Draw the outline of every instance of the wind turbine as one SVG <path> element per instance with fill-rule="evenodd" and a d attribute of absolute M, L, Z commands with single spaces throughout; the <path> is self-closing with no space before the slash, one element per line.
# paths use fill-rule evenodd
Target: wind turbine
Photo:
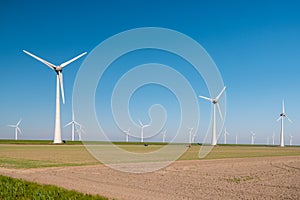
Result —
<path fill-rule="evenodd" d="M 167 130 L 165 130 L 161 133 L 163 133 L 163 139 L 162 137 L 163 141 L 161 142 L 165 143 L 166 135 Z"/>
<path fill-rule="evenodd" d="M 80 127 L 81 129 L 81 124 L 79 124 L 79 123 L 75 121 L 74 117 L 74 113 L 72 109 L 72 121 L 65 125 L 64 127 L 66 127 L 70 125 L 72 125 L 71 128 L 71 132 L 72 136 L 71 134 L 71 140 L 74 141 L 75 135 L 75 127 L 76 125 Z"/>
<path fill-rule="evenodd" d="M 212 138 L 211 145 L 213 145 L 213 146 L 217 144 L 216 129 L 216 107 L 218 108 L 219 114 L 221 119 L 223 120 L 223 117 L 221 112 L 220 107 L 218 103 L 219 99 L 225 90 L 226 88 L 225 86 L 220 93 L 215 97 L 217 98 L 210 98 L 202 96 L 198 96 L 201 98 L 209 101 L 213 103 L 213 117 L 212 115 L 213 120 L 212 133 Z"/>
<path fill-rule="evenodd" d="M 275 143 L 275 132 L 273 130 L 272 141 L 273 146 Z"/>
<path fill-rule="evenodd" d="M 192 134 L 194 127 L 190 128 L 189 129 L 189 144 L 193 143 L 192 142 Z"/>
<path fill-rule="evenodd" d="M 252 130 L 251 132 L 251 144 L 253 145 L 255 142 L 255 134 Z"/>
<path fill-rule="evenodd" d="M 21 129 L 20 130 L 19 126 L 22 120 L 21 118 L 16 125 L 7 125 L 10 127 L 15 128 L 15 140 L 18 140 L 18 131 L 21 135 L 22 134 Z"/>
<path fill-rule="evenodd" d="M 292 141 L 293 137 L 294 136 L 290 135 L 289 145 L 292 146 Z"/>
<path fill-rule="evenodd" d="M 280 140 L 280 146 L 283 147 L 284 147 L 284 118 L 285 116 L 288 120 L 288 121 L 292 123 L 292 122 L 286 114 L 285 112 L 284 103 L 284 99 L 282 102 L 282 114 L 281 112 L 280 116 L 277 120 L 277 121 L 281 120 L 281 125 Z"/>
<path fill-rule="evenodd" d="M 129 141 L 129 137 L 130 129 L 126 129 L 128 130 L 123 130 L 124 134 L 125 132 L 126 137 L 126 141 L 127 143 Z"/>
<path fill-rule="evenodd" d="M 75 57 L 68 61 L 63 63 L 58 66 L 55 65 L 36 56 L 32 54 L 25 50 L 23 50 L 23 52 L 36 59 L 43 63 L 56 72 L 56 107 L 55 124 L 54 139 L 53 143 L 62 143 L 61 134 L 60 112 L 60 93 L 59 88 L 60 88 L 62 96 L 62 98 L 63 104 L 65 100 L 64 97 L 63 79 L 62 70 L 63 68 L 68 65 L 74 61 L 78 59 L 87 53 L 88 52 L 85 52 Z"/>
<path fill-rule="evenodd" d="M 192 143 L 195 143 L 196 134 L 195 132 L 192 138 Z"/>
<path fill-rule="evenodd" d="M 238 134 L 236 134 L 235 139 L 235 143 L 238 144 Z"/>
<path fill-rule="evenodd" d="M 229 134 L 226 129 L 225 127 L 224 136 L 224 144 L 227 144 L 227 135 L 229 135 Z"/>
<path fill-rule="evenodd" d="M 85 132 L 82 127 L 83 126 L 75 126 L 76 132 L 78 135 L 78 140 L 81 141 L 82 141 L 82 133 L 86 133 Z"/>
<path fill-rule="evenodd" d="M 143 144 L 144 140 L 144 131 L 143 133 L 144 129 L 145 128 L 149 126 L 151 125 L 147 124 L 149 125 L 144 125 L 139 119 L 139 123 L 141 127 L 141 141 Z"/>

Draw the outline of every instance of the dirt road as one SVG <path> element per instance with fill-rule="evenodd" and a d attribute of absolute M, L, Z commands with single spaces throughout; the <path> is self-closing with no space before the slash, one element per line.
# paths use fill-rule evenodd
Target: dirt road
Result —
<path fill-rule="evenodd" d="M 178 161 L 161 170 L 150 173 L 140 174 L 131 174 L 113 170 L 103 165 L 86 166 L 76 167 L 63 167 L 32 169 L 12 169 L 0 168 L 0 174 L 46 184 L 52 184 L 86 193 L 99 194 L 112 198 L 121 199 L 156 199 L 221 199 L 300 199 L 300 156 L 287 157 L 253 158 L 214 160 L 190 161 Z"/>

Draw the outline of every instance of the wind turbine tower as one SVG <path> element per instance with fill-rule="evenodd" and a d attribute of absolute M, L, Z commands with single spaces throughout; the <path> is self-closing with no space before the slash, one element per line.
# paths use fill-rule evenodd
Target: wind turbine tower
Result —
<path fill-rule="evenodd" d="M 144 128 L 148 127 L 149 126 L 151 125 L 147 124 L 149 125 L 144 125 L 139 119 L 139 123 L 141 128 L 141 143 L 145 142 L 144 141 Z"/>
<path fill-rule="evenodd" d="M 166 139 L 166 134 L 167 130 L 165 130 L 161 133 L 163 133 L 163 137 L 162 140 L 163 138 L 162 142 L 165 143 Z"/>
<path fill-rule="evenodd" d="M 65 101 L 64 96 L 63 78 L 62 71 L 63 68 L 68 65 L 74 61 L 78 59 L 87 53 L 88 52 L 85 52 L 75 57 L 68 61 L 63 63 L 58 66 L 57 66 L 34 55 L 25 50 L 23 50 L 23 52 L 34 58 L 43 63 L 56 72 L 56 107 L 55 124 L 54 139 L 53 143 L 62 143 L 61 134 L 61 129 L 60 110 L 60 91 L 58 90 L 61 90 L 63 105 Z"/>
<path fill-rule="evenodd" d="M 189 144 L 192 144 L 192 135 L 194 127 L 190 128 L 189 129 Z"/>
<path fill-rule="evenodd" d="M 293 136 L 291 134 L 290 137 L 289 145 L 292 146 L 292 142 Z"/>
<path fill-rule="evenodd" d="M 80 130 L 81 128 L 81 124 L 79 124 L 79 123 L 75 121 L 74 117 L 74 113 L 72 109 L 72 121 L 65 125 L 64 127 L 71 125 L 71 140 L 74 141 L 75 135 L 75 126 L 79 126 Z"/>
<path fill-rule="evenodd" d="M 78 140 L 81 141 L 82 141 L 82 133 L 86 133 L 85 132 L 82 127 L 83 126 L 75 126 L 76 132 L 78 135 Z"/>
<path fill-rule="evenodd" d="M 284 99 L 282 102 L 282 114 L 281 112 L 280 116 L 277 120 L 277 121 L 281 120 L 281 125 L 280 140 L 280 147 L 284 147 L 284 120 L 285 116 L 288 120 L 288 121 L 292 123 L 292 122 L 286 114 L 285 112 Z"/>
<path fill-rule="evenodd" d="M 272 139 L 272 143 L 274 146 L 275 142 L 275 133 L 273 131 Z"/>
<path fill-rule="evenodd" d="M 227 144 L 227 135 L 229 135 L 229 134 L 226 129 L 225 127 L 224 136 L 224 144 Z"/>
<path fill-rule="evenodd" d="M 125 137 L 127 143 L 128 141 L 129 143 L 129 137 L 130 129 L 126 129 L 128 130 L 123 130 L 124 134 L 125 132 L 126 138 Z"/>
<path fill-rule="evenodd" d="M 22 120 L 21 118 L 16 125 L 7 125 L 10 127 L 15 128 L 15 140 L 18 140 L 18 131 L 21 135 L 22 134 L 21 129 L 20 130 L 19 126 Z"/>
<path fill-rule="evenodd" d="M 220 93 L 215 97 L 217 98 L 210 98 L 202 96 L 198 96 L 201 98 L 209 101 L 212 103 L 213 103 L 213 114 L 212 116 L 213 120 L 212 118 L 213 123 L 212 128 L 212 138 L 211 145 L 215 146 L 217 144 L 216 127 L 216 106 L 219 112 L 220 117 L 223 121 L 223 118 L 218 101 L 219 101 L 219 99 L 225 90 L 226 88 L 225 86 Z"/>
<path fill-rule="evenodd" d="M 255 134 L 252 130 L 251 132 L 251 144 L 254 145 L 255 141 Z"/>

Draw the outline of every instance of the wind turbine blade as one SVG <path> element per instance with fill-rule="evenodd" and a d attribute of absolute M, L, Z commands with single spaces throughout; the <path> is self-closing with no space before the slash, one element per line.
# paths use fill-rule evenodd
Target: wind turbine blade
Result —
<path fill-rule="evenodd" d="M 281 115 L 276 121 L 279 121 L 282 117 Z"/>
<path fill-rule="evenodd" d="M 286 115 L 285 116 L 291 124 L 292 123 L 293 123 L 291 119 Z"/>
<path fill-rule="evenodd" d="M 63 76 L 61 71 L 58 72 L 58 73 L 60 85 L 62 97 L 63 105 L 65 102 L 64 93 L 63 80 Z"/>
<path fill-rule="evenodd" d="M 138 120 L 138 121 L 140 125 L 140 126 L 144 126 L 142 122 L 140 121 L 142 120 Z"/>
<path fill-rule="evenodd" d="M 81 126 L 81 124 L 77 123 L 79 122 L 73 121 L 73 123 L 79 126 Z"/>
<path fill-rule="evenodd" d="M 223 121 L 223 118 L 222 113 L 218 102 L 217 104 L 217 108 L 219 112 L 220 117 Z"/>
<path fill-rule="evenodd" d="M 22 119 L 20 119 L 17 124 L 16 126 L 17 126 L 21 123 Z"/>
<path fill-rule="evenodd" d="M 73 121 L 70 122 L 63 127 L 66 127 L 72 124 Z"/>
<path fill-rule="evenodd" d="M 217 101 L 221 96 L 225 90 L 226 88 L 225 86 L 216 98 Z"/>
<path fill-rule="evenodd" d="M 144 125 L 144 128 L 147 127 L 151 126 L 150 125 L 149 123 L 148 125 Z"/>
<path fill-rule="evenodd" d="M 285 112 L 284 99 L 282 102 L 282 113 L 286 113 Z"/>
<path fill-rule="evenodd" d="M 62 67 L 62 68 L 74 61 L 78 59 L 87 53 L 88 52 L 85 52 L 81 54 L 68 61 L 61 64 L 60 67 Z"/>
<path fill-rule="evenodd" d="M 17 132 L 18 130 L 20 134 L 23 134 L 20 128 L 19 127 L 15 127 L 17 128 Z"/>
<path fill-rule="evenodd" d="M 213 99 L 211 98 L 206 97 L 202 96 L 199 96 L 200 98 L 213 102 Z"/>
<path fill-rule="evenodd" d="M 8 125 L 6 126 L 15 128 L 17 126 L 13 125 Z"/>
<path fill-rule="evenodd" d="M 76 121 L 73 119 L 75 119 L 74 116 L 74 112 L 72 108 L 72 121 Z"/>
<path fill-rule="evenodd" d="M 25 50 L 23 50 L 23 52 L 36 59 L 43 63 L 52 69 L 55 69 L 57 67 L 51 63 L 40 58 L 32 54 Z"/>

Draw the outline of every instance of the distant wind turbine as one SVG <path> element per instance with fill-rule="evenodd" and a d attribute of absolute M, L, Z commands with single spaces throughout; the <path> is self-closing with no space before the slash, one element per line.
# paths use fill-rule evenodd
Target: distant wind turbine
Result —
<path fill-rule="evenodd" d="M 190 128 L 189 129 L 189 144 L 193 143 L 192 142 L 192 135 L 194 127 Z"/>
<path fill-rule="evenodd" d="M 255 134 L 252 130 L 251 132 L 251 144 L 253 145 L 255 142 Z"/>
<path fill-rule="evenodd" d="M 18 131 L 21 135 L 22 134 L 21 129 L 20 130 L 19 126 L 22 120 L 21 118 L 16 125 L 8 125 L 8 127 L 16 128 L 15 129 L 15 140 L 18 140 Z"/>
<path fill-rule="evenodd" d="M 225 127 L 224 136 L 224 144 L 227 144 L 227 135 L 229 135 L 229 134 L 226 129 Z"/>
<path fill-rule="evenodd" d="M 272 141 L 273 146 L 275 143 L 275 132 L 273 130 Z"/>
<path fill-rule="evenodd" d="M 125 132 L 126 138 L 125 137 L 127 143 L 128 141 L 129 143 L 129 137 L 130 131 L 129 127 L 127 130 L 123 130 L 124 134 Z"/>
<path fill-rule="evenodd" d="M 195 143 L 196 133 L 194 133 L 192 139 L 192 143 Z"/>
<path fill-rule="evenodd" d="M 23 52 L 34 58 L 43 63 L 56 72 L 56 107 L 55 124 L 54 139 L 53 143 L 62 143 L 61 134 L 61 129 L 60 110 L 60 94 L 59 87 L 61 91 L 62 99 L 63 103 L 65 102 L 64 95 L 63 79 L 62 70 L 64 67 L 68 65 L 74 61 L 78 59 L 87 53 L 88 52 L 85 52 L 68 61 L 63 63 L 58 66 L 55 65 L 38 57 L 35 55 L 25 50 L 23 50 Z"/>
<path fill-rule="evenodd" d="M 74 117 L 74 113 L 72 109 L 72 121 L 65 125 L 64 127 L 66 127 L 70 125 L 72 125 L 71 128 L 71 140 L 74 141 L 75 135 L 75 126 L 79 126 L 79 128 L 81 128 L 81 124 L 79 124 L 79 123 L 75 121 Z"/>
<path fill-rule="evenodd" d="M 289 145 L 292 146 L 292 142 L 293 136 L 291 134 L 290 137 Z"/>
<path fill-rule="evenodd" d="M 283 99 L 282 104 L 282 114 L 281 112 L 279 119 L 278 117 L 277 121 L 281 120 L 281 125 L 280 140 L 280 146 L 283 147 L 284 147 L 284 118 L 286 117 L 291 124 L 292 122 L 286 114 L 285 112 L 284 101 Z"/>
<path fill-rule="evenodd" d="M 235 139 L 235 143 L 238 144 L 238 134 L 236 134 Z"/>
<path fill-rule="evenodd" d="M 141 128 L 141 141 L 143 144 L 144 140 L 144 128 L 148 127 L 149 126 L 151 125 L 147 124 L 149 125 L 144 125 L 139 119 L 139 124 Z"/>
<path fill-rule="evenodd" d="M 201 98 L 209 101 L 213 103 L 213 117 L 212 115 L 213 120 L 212 133 L 212 138 L 211 145 L 213 145 L 213 146 L 217 144 L 216 127 L 216 106 L 219 112 L 220 117 L 223 121 L 223 117 L 221 112 L 220 107 L 218 103 L 219 99 L 225 90 L 226 88 L 225 86 L 220 93 L 215 97 L 217 98 L 210 98 L 202 96 L 198 96 Z"/>
<path fill-rule="evenodd" d="M 162 142 L 165 143 L 166 139 L 166 134 L 167 130 L 165 130 L 161 133 L 163 134 L 162 140 L 163 138 Z"/>
<path fill-rule="evenodd" d="M 85 133 L 85 131 L 84 131 L 82 126 L 75 126 L 76 133 L 78 134 L 78 140 L 81 141 L 82 141 L 82 133 Z"/>

